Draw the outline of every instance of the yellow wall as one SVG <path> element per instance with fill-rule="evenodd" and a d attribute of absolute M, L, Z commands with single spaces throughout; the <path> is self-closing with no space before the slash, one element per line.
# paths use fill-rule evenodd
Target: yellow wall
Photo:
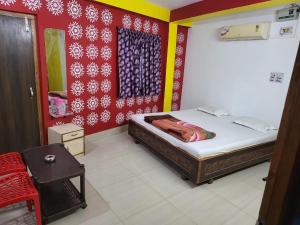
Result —
<path fill-rule="evenodd" d="M 168 49 L 167 59 L 166 72 L 165 84 L 164 103 L 164 111 L 171 111 L 172 99 L 173 86 L 174 72 L 175 61 L 176 47 L 177 31 L 178 25 L 175 23 L 170 23 L 169 26 L 169 30 Z"/>
<path fill-rule="evenodd" d="M 158 6 L 149 2 L 145 0 L 94 0 L 98 2 L 99 2 L 119 8 L 133 12 L 137 13 L 164 21 L 169 22 L 170 20 L 170 10 L 166 8 Z"/>

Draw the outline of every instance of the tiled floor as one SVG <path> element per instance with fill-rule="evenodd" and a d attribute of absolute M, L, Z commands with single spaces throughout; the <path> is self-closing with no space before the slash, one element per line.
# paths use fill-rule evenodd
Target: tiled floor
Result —
<path fill-rule="evenodd" d="M 74 214 L 53 223 L 53 225 L 77 225 L 81 224 L 90 225 L 204 225 L 255 225 L 265 184 L 261 179 L 267 175 L 269 163 L 265 163 L 216 180 L 213 184 L 207 184 L 195 186 L 188 182 L 182 180 L 176 172 L 141 145 L 136 145 L 125 132 L 100 141 L 89 142 L 86 144 L 87 150 L 87 156 L 78 158 L 86 167 L 86 178 L 94 190 L 87 190 L 87 199 L 88 207 L 84 210 L 79 210 Z"/>

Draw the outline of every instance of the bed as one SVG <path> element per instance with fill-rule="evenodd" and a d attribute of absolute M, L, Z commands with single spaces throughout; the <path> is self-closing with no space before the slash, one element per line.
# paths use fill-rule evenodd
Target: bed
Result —
<path fill-rule="evenodd" d="M 203 141 L 188 143 L 183 142 L 144 121 L 144 117 L 148 115 L 158 115 L 166 113 L 157 113 L 133 115 L 129 121 L 129 134 L 135 139 L 136 143 L 142 143 L 150 148 L 156 154 L 173 166 L 181 173 L 183 177 L 190 180 L 197 185 L 206 182 L 211 183 L 214 179 L 257 164 L 271 159 L 273 149 L 277 136 L 277 131 L 271 131 L 264 133 L 233 123 L 235 116 L 228 116 L 220 118 L 209 114 L 192 109 L 193 110 L 185 110 L 167 113 L 179 119 L 204 128 L 207 130 L 215 132 L 218 135 L 213 139 Z"/>

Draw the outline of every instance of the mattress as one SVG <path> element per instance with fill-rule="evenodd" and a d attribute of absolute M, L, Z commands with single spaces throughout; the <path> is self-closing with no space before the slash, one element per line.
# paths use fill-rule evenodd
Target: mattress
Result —
<path fill-rule="evenodd" d="M 261 132 L 233 123 L 236 117 L 232 116 L 221 117 L 221 118 L 193 109 L 191 110 L 185 110 L 172 112 L 168 113 L 176 118 L 201 127 L 205 129 L 216 133 L 216 137 L 212 139 L 202 141 L 187 143 L 181 141 L 144 121 L 144 116 L 153 115 L 162 115 L 167 113 L 156 113 L 132 115 L 131 120 L 146 128 L 148 130 L 158 135 L 173 145 L 182 149 L 199 158 L 203 158 L 215 156 L 221 154 L 228 153 L 240 149 L 254 146 L 274 141 L 277 139 L 277 131 L 269 131 L 266 133 Z"/>

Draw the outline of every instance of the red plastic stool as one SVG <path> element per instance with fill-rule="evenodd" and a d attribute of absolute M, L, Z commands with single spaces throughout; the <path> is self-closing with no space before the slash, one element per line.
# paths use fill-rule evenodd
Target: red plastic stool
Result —
<path fill-rule="evenodd" d="M 15 172 L 22 172 L 26 171 L 26 167 L 23 162 L 21 157 L 20 153 L 16 152 L 10 152 L 12 153 L 1 154 L 0 157 L 0 176 Z"/>
<path fill-rule="evenodd" d="M 39 197 L 38 193 L 31 180 L 31 179 L 26 172 L 21 172 L 19 173 L 13 173 L 6 176 L 0 178 L 0 208 L 5 207 L 9 205 L 24 201 L 27 201 L 28 209 L 32 211 L 32 203 L 33 201 L 36 217 L 37 225 L 42 225 L 41 219 L 40 206 Z"/>

